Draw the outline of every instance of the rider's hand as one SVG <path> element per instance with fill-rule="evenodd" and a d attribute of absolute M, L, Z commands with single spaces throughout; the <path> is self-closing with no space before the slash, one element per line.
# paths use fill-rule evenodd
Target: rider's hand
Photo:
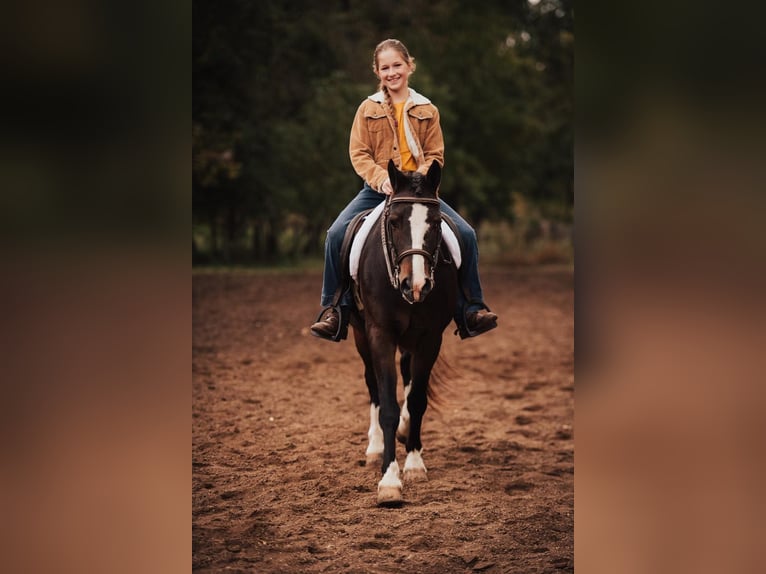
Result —
<path fill-rule="evenodd" d="M 386 178 L 380 187 L 380 193 L 387 195 L 389 195 L 393 194 L 393 188 L 389 179 L 387 178 Z"/>

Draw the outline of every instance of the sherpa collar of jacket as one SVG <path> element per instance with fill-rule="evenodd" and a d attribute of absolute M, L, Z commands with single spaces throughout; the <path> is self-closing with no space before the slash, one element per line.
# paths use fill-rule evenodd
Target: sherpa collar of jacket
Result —
<path fill-rule="evenodd" d="M 412 100 L 414 105 L 421 105 L 430 104 L 431 102 L 429 99 L 415 91 L 414 89 L 408 88 L 409 92 L 409 96 Z M 385 101 L 385 97 L 382 91 L 380 91 L 372 95 L 368 96 L 368 99 L 381 104 Z"/>

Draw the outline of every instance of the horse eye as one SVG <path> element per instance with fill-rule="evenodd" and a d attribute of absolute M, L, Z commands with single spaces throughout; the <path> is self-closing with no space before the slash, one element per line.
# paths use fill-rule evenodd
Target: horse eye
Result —
<path fill-rule="evenodd" d="M 397 229 L 399 228 L 399 222 L 398 218 L 390 218 L 389 221 L 392 228 Z"/>

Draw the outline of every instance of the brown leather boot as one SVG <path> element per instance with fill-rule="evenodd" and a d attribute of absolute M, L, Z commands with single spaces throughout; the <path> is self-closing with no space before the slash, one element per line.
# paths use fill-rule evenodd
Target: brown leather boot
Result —
<path fill-rule="evenodd" d="M 333 340 L 338 330 L 340 318 L 337 311 L 333 308 L 330 308 L 325 314 L 323 319 L 314 323 L 310 328 L 312 334 L 318 337 Z"/>
<path fill-rule="evenodd" d="M 481 310 L 469 313 L 466 315 L 466 322 L 467 332 L 460 332 L 461 338 L 472 337 L 483 333 L 497 327 L 497 320 L 498 316 L 494 313 L 486 310 Z"/>

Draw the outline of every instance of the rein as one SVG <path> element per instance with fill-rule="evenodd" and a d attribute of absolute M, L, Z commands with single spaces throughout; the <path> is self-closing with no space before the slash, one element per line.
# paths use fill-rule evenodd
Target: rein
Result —
<path fill-rule="evenodd" d="M 399 289 L 399 264 L 406 257 L 412 255 L 423 255 L 431 266 L 430 278 L 432 282 L 441 243 L 441 235 L 433 253 L 420 249 L 414 248 L 406 249 L 401 253 L 397 254 L 391 238 L 391 232 L 388 225 L 391 205 L 395 203 L 399 203 L 440 205 L 439 200 L 434 198 L 402 197 L 394 197 L 389 194 L 381 219 L 381 232 L 382 244 L 389 280 L 394 289 Z"/>

